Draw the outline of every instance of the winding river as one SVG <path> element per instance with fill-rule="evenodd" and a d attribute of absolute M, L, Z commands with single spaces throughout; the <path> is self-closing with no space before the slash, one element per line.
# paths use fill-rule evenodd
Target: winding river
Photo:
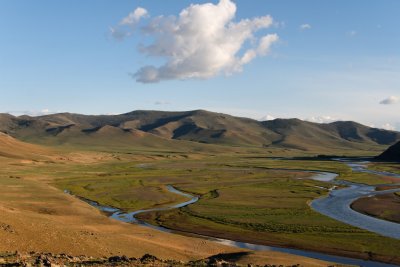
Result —
<path fill-rule="evenodd" d="M 342 222 L 391 238 L 400 239 L 400 224 L 376 218 L 357 212 L 350 207 L 353 202 L 358 199 L 364 197 L 371 197 L 377 195 L 393 193 L 400 191 L 400 188 L 380 191 L 376 191 L 374 186 L 356 183 L 340 180 L 332 180 L 331 183 L 347 187 L 339 190 L 331 190 L 328 196 L 312 201 L 311 206 L 314 210 L 320 213 Z M 339 160 L 351 167 L 353 172 L 361 172 L 393 177 L 398 178 L 400 183 L 400 176 L 392 173 L 376 171 L 367 169 L 365 165 L 369 162 L 355 162 L 343 160 Z"/>
<path fill-rule="evenodd" d="M 386 221 L 375 218 L 357 212 L 349 208 L 352 202 L 361 197 L 383 194 L 400 191 L 400 189 L 387 190 L 381 191 L 375 191 L 375 187 L 362 184 L 353 183 L 335 179 L 338 175 L 334 173 L 314 171 L 306 171 L 314 174 L 311 179 L 347 186 L 346 188 L 337 190 L 330 190 L 329 195 L 312 201 L 311 206 L 315 211 L 345 223 L 386 236 L 400 239 L 400 224 Z M 331 262 L 369 267 L 381 267 L 398 266 L 396 265 L 345 257 L 337 256 L 321 253 L 309 251 L 294 249 L 260 245 L 225 239 L 221 239 L 207 236 L 195 235 L 218 243 L 239 248 L 261 251 L 275 251 L 313 258 Z M 164 207 L 142 210 L 131 212 L 125 212 L 116 208 L 101 205 L 97 202 L 81 198 L 81 199 L 99 210 L 109 213 L 111 218 L 128 223 L 134 223 L 157 230 L 170 233 L 176 231 L 160 226 L 155 226 L 135 218 L 135 215 L 142 213 L 175 209 L 184 207 L 198 201 L 199 197 L 182 192 L 170 185 L 167 186 L 168 191 L 188 198 L 189 200 L 175 205 Z M 368 170 L 365 166 L 366 162 L 348 162 L 344 160 L 337 159 L 351 167 L 354 172 L 367 172 L 375 174 L 395 177 L 400 178 L 400 175 L 396 175 L 391 173 Z"/>

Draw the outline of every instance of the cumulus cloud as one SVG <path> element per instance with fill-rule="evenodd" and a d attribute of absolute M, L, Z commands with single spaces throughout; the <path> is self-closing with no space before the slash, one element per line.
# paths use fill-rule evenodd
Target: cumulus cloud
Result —
<path fill-rule="evenodd" d="M 164 59 L 165 63 L 160 66 L 149 65 L 141 67 L 136 73 L 131 74 L 138 82 L 147 83 L 153 83 L 168 80 L 178 79 L 182 80 L 195 78 L 200 79 L 207 79 L 222 73 L 228 75 L 242 71 L 242 67 L 256 58 L 268 55 L 272 45 L 279 40 L 278 34 L 266 34 L 262 37 L 256 36 L 256 32 L 269 28 L 273 25 L 273 19 L 270 15 L 234 21 L 237 7 L 231 0 L 220 0 L 218 4 L 207 3 L 203 4 L 193 4 L 182 10 L 178 16 L 160 16 L 153 18 L 141 28 L 141 33 L 151 40 L 145 45 L 141 45 L 139 51 L 147 56 Z M 129 31 L 124 37 L 133 33 Z M 113 33 L 118 39 L 118 34 Z"/>
<path fill-rule="evenodd" d="M 390 105 L 398 103 L 400 99 L 398 97 L 394 96 L 391 96 L 387 98 L 382 100 L 381 102 L 380 100 L 380 104 L 386 105 Z"/>
<path fill-rule="evenodd" d="M 138 7 L 121 20 L 117 26 L 111 27 L 110 28 L 110 34 L 115 38 L 119 40 L 121 40 L 131 35 L 136 28 L 141 19 L 144 18 L 148 17 L 148 11 L 142 7 Z"/>
<path fill-rule="evenodd" d="M 304 24 L 300 25 L 300 27 L 301 30 L 306 30 L 311 29 L 311 25 L 309 24 Z"/>
<path fill-rule="evenodd" d="M 340 120 L 336 118 L 331 116 L 314 116 L 312 117 L 304 119 L 311 122 L 320 123 L 328 123 Z"/>

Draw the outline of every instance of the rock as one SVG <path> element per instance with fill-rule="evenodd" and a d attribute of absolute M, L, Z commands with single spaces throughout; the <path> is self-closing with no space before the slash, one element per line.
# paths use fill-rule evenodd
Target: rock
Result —
<path fill-rule="evenodd" d="M 108 261 L 111 262 L 115 263 L 120 262 L 129 262 L 130 260 L 127 256 L 123 255 L 124 256 L 113 256 L 108 258 Z"/>
<path fill-rule="evenodd" d="M 152 262 L 160 260 L 155 256 L 149 254 L 145 254 L 140 260 L 142 262 Z"/>
<path fill-rule="evenodd" d="M 128 262 L 131 260 L 126 256 L 124 254 L 121 258 L 121 261 Z"/>

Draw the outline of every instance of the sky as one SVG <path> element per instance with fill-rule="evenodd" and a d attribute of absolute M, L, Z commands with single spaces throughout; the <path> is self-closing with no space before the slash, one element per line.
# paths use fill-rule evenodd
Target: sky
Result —
<path fill-rule="evenodd" d="M 400 0 L 335 0 L 251 0 L 168 0 L 84 0 L 55 1 L 51 0 L 0 0 L 0 111 L 5 113 L 38 115 L 59 112 L 68 112 L 88 114 L 118 114 L 136 110 L 186 110 L 203 109 L 262 120 L 277 118 L 297 118 L 318 122 L 330 122 L 336 120 L 352 120 L 374 127 L 400 130 L 400 15 Z"/>

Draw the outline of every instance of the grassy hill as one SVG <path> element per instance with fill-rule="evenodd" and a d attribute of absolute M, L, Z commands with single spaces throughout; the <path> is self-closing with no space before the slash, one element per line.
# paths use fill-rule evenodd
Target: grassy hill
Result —
<path fill-rule="evenodd" d="M 256 120 L 201 110 L 182 112 L 144 111 L 135 111 L 118 115 L 100 115 L 96 116 L 64 113 L 35 117 L 24 116 L 16 117 L 6 114 L 0 114 L 0 131 L 24 141 L 50 145 L 81 145 L 94 146 L 103 145 L 131 147 L 178 148 L 182 145 L 173 140 L 188 141 L 192 142 L 180 143 L 184 146 L 193 146 L 200 148 L 196 143 L 202 143 L 235 147 L 295 149 L 302 151 L 325 153 L 336 151 L 362 150 L 367 151 L 383 151 L 385 146 L 393 144 L 400 139 L 400 133 L 368 127 L 354 122 L 336 122 L 328 124 L 321 124 L 293 119 L 279 119 L 261 122 Z"/>
<path fill-rule="evenodd" d="M 320 150 L 324 148 L 328 150 L 337 150 L 338 148 L 346 150 L 352 150 L 375 149 L 379 146 L 381 150 L 383 145 L 392 144 L 400 139 L 400 134 L 397 132 L 368 127 L 355 122 L 347 121 L 339 121 L 327 124 L 321 124 L 298 120 L 299 119 L 275 119 L 277 120 L 263 122 L 263 125 L 277 133 L 282 137 L 279 140 L 274 142 L 274 145 L 296 148 L 302 150 Z"/>
<path fill-rule="evenodd" d="M 24 159 L 31 159 L 40 158 L 44 155 L 48 155 L 50 151 L 48 149 L 35 145 L 22 142 L 12 137 L 2 133 L 0 133 L 0 158 Z"/>

